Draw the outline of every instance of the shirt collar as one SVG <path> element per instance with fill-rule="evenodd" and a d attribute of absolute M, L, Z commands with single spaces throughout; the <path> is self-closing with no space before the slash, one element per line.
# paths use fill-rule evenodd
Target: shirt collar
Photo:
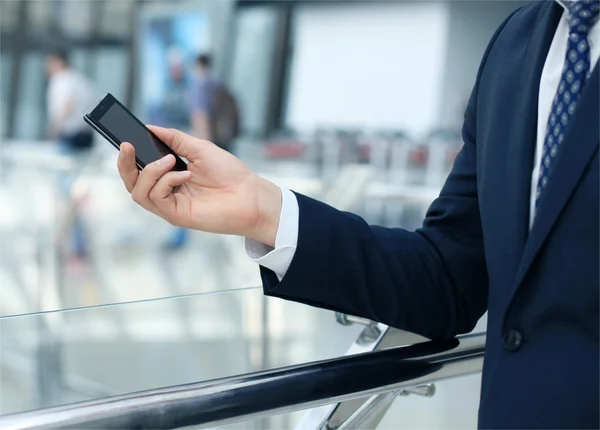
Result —
<path fill-rule="evenodd" d="M 557 3 L 563 7 L 567 12 L 568 10 L 568 3 L 574 0 L 555 0 L 556 2 Z"/>

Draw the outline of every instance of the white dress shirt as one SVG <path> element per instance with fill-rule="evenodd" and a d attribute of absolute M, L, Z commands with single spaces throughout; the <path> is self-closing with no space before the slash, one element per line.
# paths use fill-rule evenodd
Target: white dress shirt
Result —
<path fill-rule="evenodd" d="M 58 72 L 50 77 L 47 96 L 48 112 L 49 118 L 51 122 L 56 122 L 61 121 L 59 133 L 63 135 L 71 135 L 89 129 L 82 118 L 84 114 L 95 99 L 93 86 L 89 80 L 79 73 L 70 69 Z M 73 105 L 67 116 L 62 118 L 66 108 L 69 103 Z"/>
<path fill-rule="evenodd" d="M 551 109 L 551 105 L 560 81 L 564 61 L 566 54 L 569 32 L 567 4 L 567 0 L 556 0 L 565 9 L 557 28 L 546 59 L 541 77 L 538 99 L 538 109 L 537 136 L 535 152 L 535 163 L 531 178 L 530 209 L 530 227 L 534 221 L 533 213 L 535 206 L 535 192 L 537 185 L 544 141 L 545 130 Z M 299 209 L 297 200 L 294 194 L 289 190 L 282 188 L 283 199 L 281 216 L 276 238 L 275 249 L 246 238 L 246 250 L 250 258 L 257 263 L 273 271 L 281 281 L 292 261 L 297 245 L 299 221 Z M 600 26 L 598 20 L 592 27 L 588 36 L 590 48 L 590 61 L 592 69 L 598 61 L 600 54 Z"/>

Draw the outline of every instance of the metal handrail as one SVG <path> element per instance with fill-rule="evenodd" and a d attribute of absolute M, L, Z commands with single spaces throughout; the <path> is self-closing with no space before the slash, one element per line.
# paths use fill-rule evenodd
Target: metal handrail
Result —
<path fill-rule="evenodd" d="M 151 390 L 0 417 L 0 428 L 8 430 L 55 429 L 65 428 L 140 429 L 171 429 L 192 426 L 200 428 L 212 425 L 218 425 L 329 404 L 344 400 L 399 390 L 436 381 L 481 372 L 486 334 L 475 334 L 453 339 L 428 342 L 283 368 L 210 381 Z"/>

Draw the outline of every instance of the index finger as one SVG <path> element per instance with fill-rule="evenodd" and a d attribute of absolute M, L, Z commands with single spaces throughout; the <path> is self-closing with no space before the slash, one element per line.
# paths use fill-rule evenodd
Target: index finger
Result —
<path fill-rule="evenodd" d="M 139 173 L 136 163 L 135 156 L 135 149 L 129 142 L 125 142 L 120 145 L 120 150 L 117 163 L 119 174 L 125 185 L 127 191 L 131 193 L 137 181 Z"/>

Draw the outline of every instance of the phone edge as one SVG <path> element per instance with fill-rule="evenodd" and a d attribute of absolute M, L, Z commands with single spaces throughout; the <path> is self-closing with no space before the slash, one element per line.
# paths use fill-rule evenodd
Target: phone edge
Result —
<path fill-rule="evenodd" d="M 169 152 L 176 157 L 176 166 L 180 164 L 183 169 L 176 169 L 182 171 L 187 170 L 187 163 L 169 147 L 132 112 L 122 103 L 110 93 L 107 92 L 102 94 L 87 111 L 83 116 L 84 121 L 116 148 L 116 149 L 120 151 L 120 142 L 114 140 L 103 130 L 92 116 L 93 111 L 108 97 L 112 98 L 113 102 L 117 104 L 137 122 L 142 127 L 155 138 L 168 148 Z M 139 171 L 143 170 L 146 165 L 142 165 L 141 161 L 136 155 L 136 164 Z"/>
<path fill-rule="evenodd" d="M 88 114 L 89 112 L 93 111 L 94 107 L 87 112 L 83 116 L 84 122 L 85 122 L 104 138 L 120 152 L 120 143 L 116 142 L 100 128 Z M 139 161 L 136 156 L 136 166 L 140 172 L 143 168 Z M 101 98 L 98 102 L 102 100 Z"/>

